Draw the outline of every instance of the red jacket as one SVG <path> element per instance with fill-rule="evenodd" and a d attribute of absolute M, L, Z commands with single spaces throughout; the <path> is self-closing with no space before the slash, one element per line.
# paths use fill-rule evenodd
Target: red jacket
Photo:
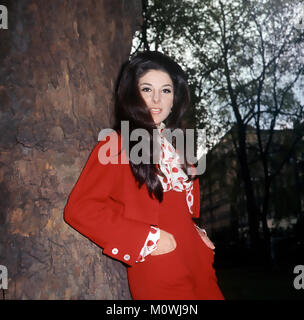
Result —
<path fill-rule="evenodd" d="M 83 170 L 80 175 L 77 182 L 70 195 L 64 211 L 64 218 L 66 222 L 82 234 L 104 249 L 103 253 L 123 262 L 129 265 L 133 265 L 136 261 L 148 235 L 151 225 L 158 226 L 158 211 L 160 203 L 155 199 L 151 199 L 145 184 L 139 189 L 130 167 L 129 164 L 124 164 L 126 159 L 126 155 L 124 151 L 114 159 L 119 163 L 101 164 L 98 158 L 99 148 L 109 140 L 99 142 L 92 151 Z M 193 217 L 199 217 L 200 201 L 199 182 L 197 178 L 194 182 L 194 192 Z M 121 137 L 118 136 L 118 144 L 120 147 Z"/>

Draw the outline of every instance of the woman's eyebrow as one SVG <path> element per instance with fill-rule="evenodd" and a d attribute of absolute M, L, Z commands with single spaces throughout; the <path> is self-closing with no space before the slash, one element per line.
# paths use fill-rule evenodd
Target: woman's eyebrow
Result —
<path fill-rule="evenodd" d="M 152 84 L 148 83 L 144 82 L 146 83 L 142 83 L 138 84 L 141 85 L 139 86 L 146 85 L 152 86 Z M 170 84 L 165 84 L 161 86 L 163 87 L 168 86 L 172 87 L 172 85 Z"/>

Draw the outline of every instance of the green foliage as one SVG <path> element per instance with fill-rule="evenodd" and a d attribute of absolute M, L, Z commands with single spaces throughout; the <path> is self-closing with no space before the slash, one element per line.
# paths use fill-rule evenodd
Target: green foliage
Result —
<path fill-rule="evenodd" d="M 209 149 L 238 121 L 265 129 L 272 125 L 279 127 L 290 124 L 301 115 L 303 104 L 293 92 L 293 87 L 300 82 L 303 72 L 303 59 L 299 53 L 303 49 L 303 34 L 293 27 L 294 23 L 293 9 L 296 3 L 290 0 L 283 1 L 273 0 L 268 1 L 218 0 L 197 1 L 193 0 L 179 1 L 143 0 L 144 20 L 143 30 L 137 34 L 133 52 L 141 49 L 160 50 L 172 56 L 182 65 L 189 76 L 189 82 L 192 88 L 192 96 L 195 107 L 192 115 L 198 128 L 204 127 L 209 134 L 208 139 Z"/>

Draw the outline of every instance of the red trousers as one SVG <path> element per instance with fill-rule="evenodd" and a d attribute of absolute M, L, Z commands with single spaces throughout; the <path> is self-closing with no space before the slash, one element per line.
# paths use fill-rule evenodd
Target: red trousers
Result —
<path fill-rule="evenodd" d="M 185 191 L 181 192 L 172 191 L 164 192 L 164 201 L 160 204 L 159 223 L 158 227 L 174 235 L 177 245 L 176 249 L 166 254 L 152 256 L 148 255 L 144 262 L 140 262 L 128 268 L 128 278 L 130 290 L 133 299 L 140 300 L 221 300 L 225 299 L 218 286 L 215 271 L 213 267 L 214 257 L 214 251 L 205 245 L 196 229 L 187 205 Z"/>

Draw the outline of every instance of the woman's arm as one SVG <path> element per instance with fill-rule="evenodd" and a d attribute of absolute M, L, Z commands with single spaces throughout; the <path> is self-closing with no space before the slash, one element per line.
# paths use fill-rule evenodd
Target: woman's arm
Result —
<path fill-rule="evenodd" d="M 111 197 L 121 182 L 121 173 L 125 165 L 109 163 L 105 165 L 100 163 L 98 159 L 98 153 L 99 149 L 106 141 L 101 141 L 94 148 L 79 178 L 70 195 L 64 211 L 64 218 L 66 222 L 82 234 L 104 249 L 103 253 L 108 255 L 129 265 L 133 265 L 136 261 L 150 231 L 150 225 L 134 220 L 128 219 L 124 217 L 124 203 L 120 202 Z"/>
<path fill-rule="evenodd" d="M 194 181 L 193 185 L 194 191 L 193 189 L 194 195 L 194 203 L 193 207 L 194 207 L 193 217 L 198 218 L 200 215 L 200 189 L 199 180 L 198 178 Z M 205 243 L 206 245 L 212 249 L 216 249 L 214 245 L 207 235 L 207 234 L 206 230 L 198 227 L 195 222 L 193 222 L 201 238 Z"/>

